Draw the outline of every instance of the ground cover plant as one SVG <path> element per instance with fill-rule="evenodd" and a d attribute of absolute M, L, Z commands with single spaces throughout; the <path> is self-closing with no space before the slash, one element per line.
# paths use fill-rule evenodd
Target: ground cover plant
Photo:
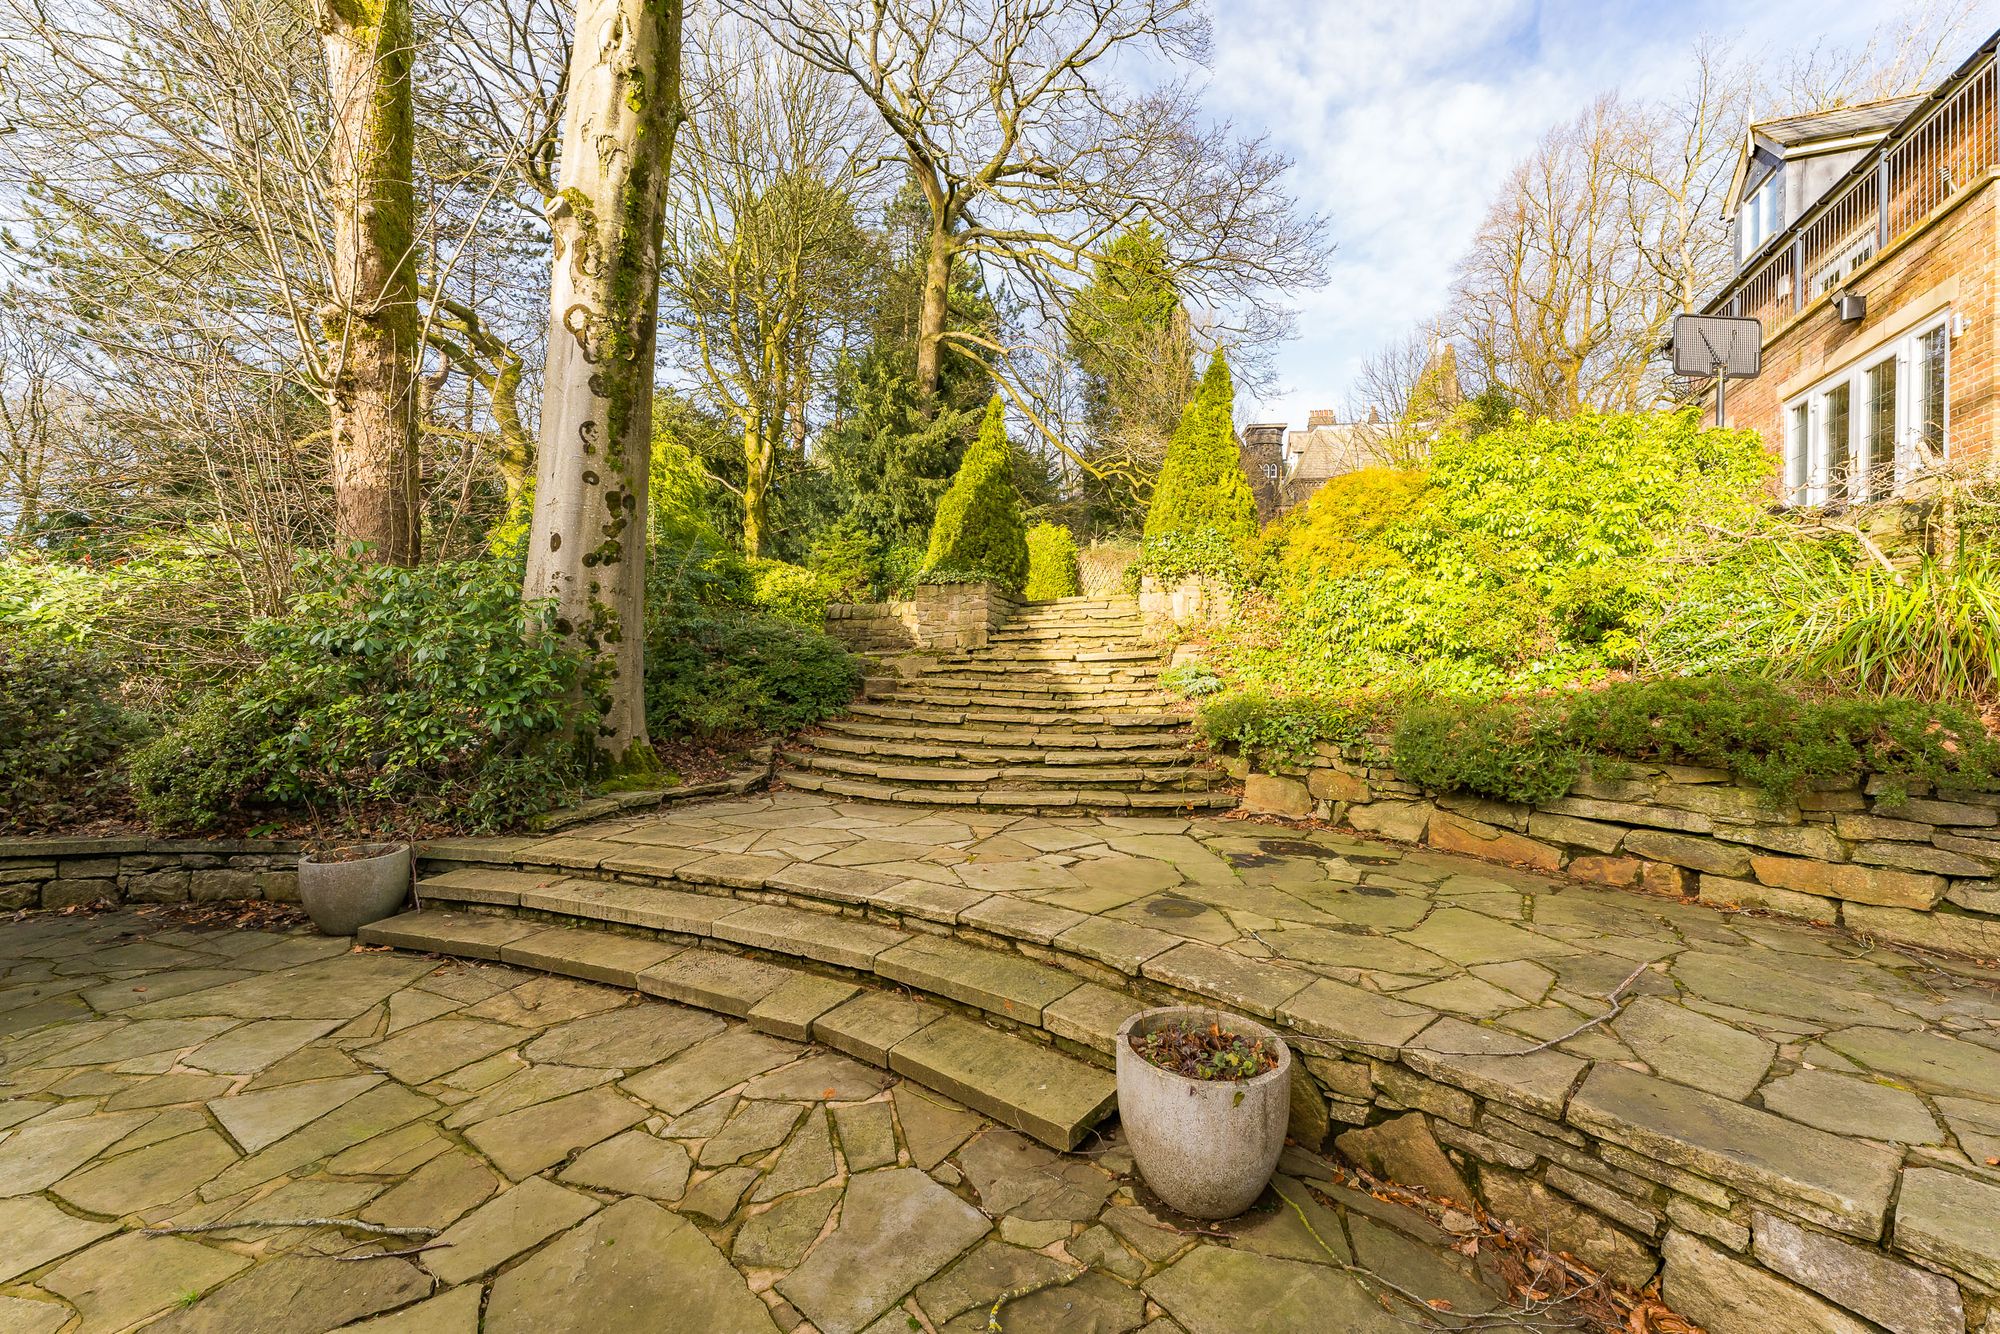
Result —
<path fill-rule="evenodd" d="M 1275 1047 L 1262 1038 L 1252 1037 L 1224 1028 L 1220 1022 L 1203 1023 L 1188 1019 L 1173 1020 L 1145 1033 L 1133 1032 L 1128 1039 L 1134 1051 L 1149 1063 L 1194 1080 L 1235 1082 L 1250 1079 L 1276 1068 L 1279 1058 Z"/>

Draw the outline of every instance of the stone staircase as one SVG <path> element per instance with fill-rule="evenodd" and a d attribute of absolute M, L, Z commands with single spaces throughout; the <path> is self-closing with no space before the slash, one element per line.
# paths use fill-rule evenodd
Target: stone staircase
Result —
<path fill-rule="evenodd" d="M 1157 686 L 1163 656 L 1145 641 L 1135 603 L 1119 598 L 1071 598 L 1025 606 L 980 648 L 931 659 L 915 675 L 871 678 L 864 698 L 845 715 L 793 744 L 786 782 L 801 790 L 879 801 L 1021 810 L 1090 809 L 1126 810 L 1227 809 L 1237 801 L 1224 776 L 1189 746 L 1189 722 L 1177 698 Z"/>

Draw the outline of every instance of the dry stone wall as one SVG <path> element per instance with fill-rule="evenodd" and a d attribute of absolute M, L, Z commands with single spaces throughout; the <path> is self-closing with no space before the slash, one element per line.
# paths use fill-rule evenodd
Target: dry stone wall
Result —
<path fill-rule="evenodd" d="M 30 838 L 0 839 L 0 911 L 64 908 L 89 904 L 160 903 L 255 899 L 296 902 L 297 845 L 273 840 L 198 841 L 133 838 Z"/>
<path fill-rule="evenodd" d="M 1984 957 L 2000 954 L 2000 793 L 1933 791 L 1920 785 L 1902 792 L 1881 777 L 1817 787 L 1794 800 L 1777 801 L 1715 769 L 1633 765 L 1619 778 L 1584 778 L 1568 796 L 1538 805 L 1426 794 L 1389 765 L 1380 739 L 1339 747 L 1322 743 L 1308 764 L 1255 771 L 1243 762 L 1246 810 L 1328 820 L 1368 833 L 1607 885 L 1834 923 L 1882 940 Z"/>
<path fill-rule="evenodd" d="M 918 585 L 910 599 L 866 604 L 830 604 L 826 610 L 825 631 L 857 652 L 876 654 L 960 652 L 986 648 L 992 633 L 1013 615 L 1017 601 L 994 583 Z"/>

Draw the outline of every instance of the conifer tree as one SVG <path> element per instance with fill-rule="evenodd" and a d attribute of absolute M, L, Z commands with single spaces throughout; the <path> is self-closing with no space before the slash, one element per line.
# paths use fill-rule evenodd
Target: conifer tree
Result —
<path fill-rule="evenodd" d="M 1002 399 L 996 395 L 989 404 L 977 439 L 967 453 L 948 491 L 938 505 L 925 562 L 925 574 L 962 578 L 970 576 L 989 578 L 1011 592 L 1019 592 L 1027 579 L 1029 561 L 1018 495 L 1011 476 L 1010 457 Z"/>
<path fill-rule="evenodd" d="M 1241 469 L 1233 427 L 1233 383 L 1222 352 L 1215 352 L 1193 401 L 1188 405 L 1173 436 L 1147 515 L 1144 536 L 1149 545 L 1163 539 L 1219 538 L 1228 542 L 1257 533 L 1256 503 Z"/>

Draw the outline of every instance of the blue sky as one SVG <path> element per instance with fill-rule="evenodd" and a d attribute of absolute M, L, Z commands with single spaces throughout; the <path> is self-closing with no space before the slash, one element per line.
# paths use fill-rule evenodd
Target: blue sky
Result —
<path fill-rule="evenodd" d="M 1261 402 L 1239 401 L 1239 420 L 1303 422 L 1308 408 L 1345 406 L 1358 369 L 1370 352 L 1441 308 L 1453 263 L 1470 240 L 1497 184 L 1550 126 L 1574 115 L 1602 90 L 1639 98 L 1668 93 L 1684 83 L 1693 40 L 1708 34 L 1771 60 L 1823 37 L 1836 45 L 1860 41 L 1893 10 L 1881 0 L 1695 0 L 1605 3 L 1514 0 L 1230 0 L 1217 11 L 1210 108 L 1246 131 L 1264 131 L 1295 160 L 1292 189 L 1306 204 L 1329 215 L 1338 246 L 1325 287 L 1295 295 L 1300 335 L 1278 355 L 1277 382 Z M 2000 25 L 2000 0 L 1976 0 L 1984 12 L 1980 35 Z"/>

